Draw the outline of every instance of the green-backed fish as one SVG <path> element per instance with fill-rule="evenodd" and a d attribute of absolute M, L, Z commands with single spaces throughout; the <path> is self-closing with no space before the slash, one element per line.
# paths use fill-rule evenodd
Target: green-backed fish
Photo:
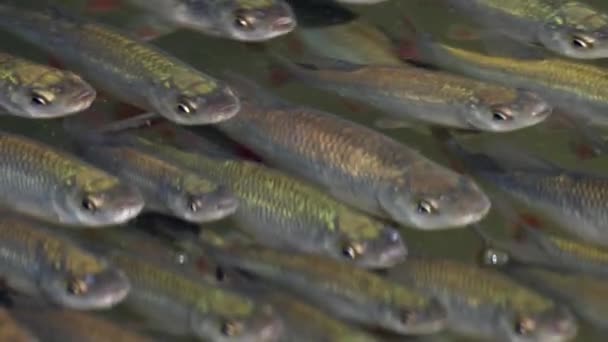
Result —
<path fill-rule="evenodd" d="M 192 171 L 227 187 L 239 199 L 239 206 L 233 217 L 239 228 L 253 236 L 259 243 L 276 248 L 287 248 L 297 251 L 320 254 L 366 267 L 389 267 L 405 259 L 407 251 L 399 232 L 385 223 L 353 209 L 337 201 L 315 188 L 289 176 L 256 163 L 239 160 L 210 157 L 197 153 L 181 151 L 170 146 L 156 143 L 139 137 L 133 137 L 132 144 L 140 149 L 156 155 L 179 168 Z"/>
<path fill-rule="evenodd" d="M 524 287 L 495 271 L 481 269 L 477 266 L 445 259 L 423 258 L 412 258 L 405 263 L 388 271 L 388 278 L 402 284 L 415 288 L 439 299 L 448 312 L 448 327 L 455 331 L 468 335 L 488 338 L 494 341 L 539 341 L 548 342 L 567 341 L 574 338 L 577 332 L 577 324 L 574 318 L 568 311 L 542 295 Z"/>
<path fill-rule="evenodd" d="M 350 265 L 319 256 L 285 252 L 253 246 L 238 246 L 209 247 L 209 253 L 227 268 L 235 268 L 252 274 L 263 279 L 267 282 L 283 287 L 316 306 L 325 310 L 335 316 L 370 327 L 374 327 L 401 334 L 430 334 L 438 332 L 444 328 L 446 313 L 444 309 L 436 300 L 408 287 L 400 286 L 368 271 L 356 268 Z"/>
<path fill-rule="evenodd" d="M 83 139 L 78 139 L 77 153 L 87 161 L 117 176 L 126 183 L 135 185 L 143 195 L 145 202 L 145 210 L 168 214 L 192 222 L 207 222 L 221 219 L 235 212 L 238 206 L 238 200 L 226 187 L 157 157 L 155 152 L 150 149 L 146 151 L 138 148 L 124 139 L 100 134 L 96 136 L 93 131 Z"/>
<path fill-rule="evenodd" d="M 11 309 L 10 312 L 21 324 L 31 330 L 41 341 L 50 342 L 106 342 L 110 341 L 117 342 L 152 342 L 157 340 L 142 336 L 108 320 L 97 317 L 94 314 L 80 311 L 64 309 L 28 307 L 24 308 L 17 305 L 16 307 Z M 11 342 L 12 340 L 1 340 Z"/>
<path fill-rule="evenodd" d="M 363 211 L 418 229 L 431 230 L 462 227 L 480 220 L 488 213 L 491 205 L 487 196 L 469 177 L 460 175 L 424 157 L 421 153 L 369 128 L 324 112 L 283 102 L 247 81 L 231 77 L 233 85 L 239 83 L 238 90 L 244 104 L 239 115 L 218 125 L 219 129 L 260 156 L 263 160 L 284 170 L 316 184 L 336 198 Z"/>
<path fill-rule="evenodd" d="M 15 56 L 0 52 L 0 110 L 12 115 L 29 118 L 53 118 L 65 116 L 77 113 L 86 109 L 91 105 L 96 96 L 96 91 L 76 74 L 32 62 Z"/>
<path fill-rule="evenodd" d="M 483 54 L 472 50 L 467 50 L 437 42 L 428 36 L 422 35 L 418 40 L 419 58 L 447 70 L 482 80 L 534 92 L 547 101 L 556 109 L 581 118 L 593 124 L 608 125 L 608 69 L 594 65 L 552 57 L 536 59 L 521 59 Z"/>
<path fill-rule="evenodd" d="M 299 43 L 308 49 L 312 50 L 314 54 L 328 58 L 347 61 L 358 64 L 386 65 L 403 66 L 403 62 L 397 55 L 393 42 L 379 30 L 372 25 L 361 19 L 337 25 L 317 27 L 316 26 L 299 28 L 296 32 Z"/>
<path fill-rule="evenodd" d="M 477 21 L 494 31 L 520 42 L 535 45 L 540 45 L 555 53 L 572 58 L 587 59 L 608 58 L 608 14 L 584 1 L 548 0 L 448 0 L 448 3 L 461 10 L 467 17 Z"/>
<path fill-rule="evenodd" d="M 0 27 L 51 53 L 100 89 L 122 101 L 161 115 L 174 122 L 185 125 L 207 124 L 224 120 L 235 115 L 239 109 L 239 103 L 231 89 L 221 82 L 203 73 L 154 47 L 132 39 L 108 27 L 80 18 L 76 18 L 56 10 L 51 13 L 34 12 L 3 5 L 0 8 Z"/>
<path fill-rule="evenodd" d="M 129 281 L 123 272 L 106 261 L 85 250 L 70 239 L 61 235 L 58 227 L 52 228 L 38 222 L 3 211 L 0 221 L 0 270 L 9 287 L 27 294 L 40 296 L 58 305 L 81 310 L 109 308 L 119 303 L 127 296 L 131 287 Z"/>
<path fill-rule="evenodd" d="M 297 27 L 296 19 L 289 5 L 283 0 L 127 0 L 132 4 L 153 13 L 163 20 L 178 27 L 189 28 L 209 35 L 232 39 L 237 41 L 254 42 L 264 41 L 287 34 Z"/>
<path fill-rule="evenodd" d="M 590 275 L 572 274 L 565 274 L 545 269 L 532 267 L 513 267 L 510 266 L 506 268 L 507 274 L 524 284 L 558 300 L 572 309 L 575 314 L 594 325 L 603 329 L 608 329 L 608 281 L 604 278 L 598 278 Z"/>
<path fill-rule="evenodd" d="M 121 183 L 119 179 L 88 164 L 68 154 L 41 143 L 25 137 L 0 131 L 0 172 L 4 175 L 0 179 L 0 205 L 30 215 L 52 222 L 81 227 L 98 227 L 121 224 L 137 216 L 144 206 L 144 201 L 140 193 L 134 187 Z"/>
<path fill-rule="evenodd" d="M 445 72 L 413 66 L 362 65 L 340 60 L 331 60 L 314 63 L 292 63 L 276 57 L 289 74 L 311 86 L 335 93 L 341 96 L 373 106 L 383 111 L 394 121 L 412 121 L 458 128 L 497 132 L 502 132 L 520 129 L 540 123 L 550 115 L 552 108 L 550 104 L 532 91 L 520 90 L 480 81 Z M 387 126 L 384 120 L 379 120 L 379 126 Z"/>
<path fill-rule="evenodd" d="M 256 342 L 279 341 L 284 326 L 272 307 L 252 300 L 235 292 L 220 288 L 172 270 L 145 258 L 132 256 L 128 253 L 116 251 L 109 251 L 109 259 L 124 270 L 131 281 L 132 289 L 125 301 L 126 307 L 148 318 L 154 323 L 154 328 L 176 335 L 190 335 L 206 341 L 239 341 Z"/>
<path fill-rule="evenodd" d="M 514 198 L 554 219 L 560 227 L 590 243 L 608 246 L 608 176 L 565 169 L 539 157 L 505 144 L 484 145 L 484 152 L 470 151 L 451 137 L 437 135 L 446 145 L 447 149 L 461 160 L 467 170 L 479 178 L 497 187 Z"/>
<path fill-rule="evenodd" d="M 26 327 L 19 323 L 7 309 L 2 308 L 0 311 L 0 340 L 8 342 L 37 342 L 41 341 Z"/>

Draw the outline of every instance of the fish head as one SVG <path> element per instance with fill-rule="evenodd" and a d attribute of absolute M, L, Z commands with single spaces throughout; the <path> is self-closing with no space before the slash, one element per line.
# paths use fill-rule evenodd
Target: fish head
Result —
<path fill-rule="evenodd" d="M 578 59 L 591 59 L 608 58 L 608 21 L 605 16 L 601 16 L 595 15 L 595 20 L 600 20 L 601 22 L 590 25 L 587 23 L 578 24 L 574 23 L 559 23 L 551 22 L 543 26 L 538 33 L 538 40 L 544 47 L 555 53 L 566 57 Z"/>
<path fill-rule="evenodd" d="M 409 306 L 404 307 L 391 305 L 381 308 L 382 311 L 378 313 L 377 317 L 381 320 L 383 328 L 388 328 L 392 331 L 399 332 L 403 334 L 413 335 L 424 334 L 432 334 L 442 331 L 445 327 L 447 320 L 447 314 L 445 309 L 435 298 L 427 299 L 421 298 L 418 300 L 425 303 L 423 305 Z"/>
<path fill-rule="evenodd" d="M 142 210 L 144 206 L 144 200 L 141 194 L 136 188 L 121 183 L 116 179 L 111 177 L 107 179 L 90 180 L 85 184 L 73 179 L 68 182 L 67 188 L 58 188 L 54 195 L 53 203 L 60 222 L 70 225 L 76 225 L 90 227 L 101 227 L 122 224 L 137 216 Z"/>
<path fill-rule="evenodd" d="M 122 271 L 112 267 L 108 267 L 96 273 L 71 274 L 70 272 L 62 272 L 57 270 L 47 271 L 43 272 L 40 284 L 44 293 L 51 301 L 62 306 L 80 310 L 105 309 L 109 308 L 121 302 L 128 294 L 131 288 L 130 282 L 127 277 Z"/>
<path fill-rule="evenodd" d="M 254 309 L 246 315 L 241 315 L 237 317 L 224 317 L 217 315 L 211 315 L 196 311 L 191 315 L 191 323 L 193 331 L 196 336 L 205 340 L 209 340 L 221 342 L 235 341 L 240 342 L 265 342 L 278 341 L 282 335 L 284 328 L 282 320 L 279 318 L 271 307 L 267 305 L 256 305 Z"/>
<path fill-rule="evenodd" d="M 366 268 L 385 268 L 393 266 L 405 260 L 407 256 L 407 247 L 398 230 L 374 219 L 366 217 L 370 224 L 357 228 L 356 226 L 358 222 L 342 222 L 345 220 L 338 220 L 339 229 L 346 232 L 332 247 L 332 251 L 336 259 L 345 261 Z"/>
<path fill-rule="evenodd" d="M 15 88 L 16 91 L 9 96 L 9 100 L 7 104 L 8 109 L 15 115 L 31 118 L 52 118 L 64 116 L 76 113 L 86 109 L 90 106 L 96 97 L 96 93 L 95 89 L 75 74 L 68 72 L 61 72 L 57 71 L 44 74 L 35 82 Z"/>
<path fill-rule="evenodd" d="M 499 334 L 505 337 L 505 340 L 517 342 L 560 342 L 572 340 L 577 335 L 578 329 L 578 325 L 573 315 L 566 309 L 562 307 L 557 307 L 549 310 L 534 314 L 527 314 L 513 315 L 510 317 L 502 317 L 500 324 L 500 329 L 502 330 Z"/>
<path fill-rule="evenodd" d="M 386 214 L 395 222 L 421 230 L 435 230 L 462 227 L 480 221 L 489 212 L 491 205 L 489 198 L 472 179 L 466 176 L 460 175 L 431 163 L 419 163 L 408 169 L 408 176 L 404 175 L 400 182 L 385 188 L 379 194 L 379 203 Z"/>
<path fill-rule="evenodd" d="M 470 102 L 465 114 L 467 120 L 474 128 L 485 131 L 502 132 L 506 132 L 520 129 L 538 124 L 548 118 L 552 111 L 551 105 L 534 93 L 522 90 L 506 89 L 495 89 L 493 92 L 491 85 Z"/>
<path fill-rule="evenodd" d="M 170 192 L 167 202 L 174 215 L 190 222 L 200 223 L 218 220 L 232 214 L 237 210 L 239 202 L 237 198 L 224 186 L 215 186 L 211 184 L 200 186 L 194 184 L 194 182 L 184 183 L 184 188 L 177 188 Z"/>
<path fill-rule="evenodd" d="M 265 41 L 288 33 L 295 29 L 297 25 L 296 18 L 290 6 L 284 0 L 234 0 L 222 8 L 219 14 L 220 20 L 220 24 L 225 35 L 237 40 L 251 42 Z"/>
<path fill-rule="evenodd" d="M 233 117 L 240 109 L 240 102 L 230 87 L 209 81 L 207 82 L 197 75 L 181 75 L 175 74 L 173 80 L 166 84 L 159 85 L 153 88 L 150 99 L 157 112 L 174 122 L 181 125 L 199 125 L 217 123 Z"/>

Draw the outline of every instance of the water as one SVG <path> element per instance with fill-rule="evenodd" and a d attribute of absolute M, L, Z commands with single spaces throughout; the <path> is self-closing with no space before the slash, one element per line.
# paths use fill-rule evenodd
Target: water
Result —
<path fill-rule="evenodd" d="M 210 74 L 221 77 L 221 70 L 229 70 L 246 75 L 262 83 L 269 81 L 268 61 L 263 50 L 253 45 L 207 37 L 190 31 L 179 31 L 154 41 L 158 46 L 169 51 L 176 56 Z M 366 19 L 389 29 L 398 37 L 402 34 L 407 37 L 407 30 L 403 24 L 403 19 L 407 18 L 416 24 L 420 30 L 443 36 L 452 25 L 471 25 L 462 16 L 450 11 L 438 0 L 420 0 L 404 1 L 394 0 L 380 5 L 352 7 Z M 546 123 L 529 129 L 497 135 L 485 134 L 465 138 L 471 146 L 495 139 L 513 141 L 567 168 L 583 168 L 587 171 L 596 171 L 602 173 L 608 172 L 608 159 L 602 158 L 581 162 L 571 151 L 569 144 L 570 138 L 565 130 L 557 130 Z M 466 230 L 451 230 L 428 233 L 408 229 L 403 232 L 412 252 L 459 259 L 474 262 L 481 248 L 480 241 L 473 232 Z M 350 111 L 339 98 L 295 83 L 291 83 L 273 90 L 285 98 L 332 112 L 361 123 L 369 124 L 381 113 L 362 106 L 359 112 Z M 62 142 L 59 125 L 60 121 L 36 121 L 3 116 L 1 123 L 3 129 L 24 134 L 60 146 Z M 397 140 L 420 150 L 427 156 L 446 165 L 448 161 L 426 130 L 420 126 L 409 129 L 392 130 L 383 132 Z M 35 61 L 45 63 L 49 60 L 47 55 L 38 49 L 7 34 L 0 33 L 0 40 L 4 51 L 20 55 Z M 124 28 L 134 12 L 126 9 L 119 12 L 96 15 L 99 20 Z M 582 323 L 576 342 L 604 341 L 605 334 Z M 498 234 L 504 234 L 505 223 L 493 213 L 483 221 L 483 226 Z M 264 45 L 268 48 L 285 49 L 289 47 L 291 36 L 286 36 Z M 81 8 L 86 1 L 76 0 L 57 1 L 75 8 Z M 608 10 L 608 3 L 600 0 L 587 1 L 595 6 Z M 19 5 L 26 6 L 39 4 L 36 0 L 19 1 Z M 460 45 L 475 47 L 473 43 L 467 42 Z M 608 62 L 596 62 L 608 66 Z M 110 315 L 121 315 L 111 311 Z"/>

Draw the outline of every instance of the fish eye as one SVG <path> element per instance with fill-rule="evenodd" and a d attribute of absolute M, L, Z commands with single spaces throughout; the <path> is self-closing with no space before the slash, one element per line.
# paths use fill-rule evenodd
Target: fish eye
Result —
<path fill-rule="evenodd" d="M 177 252 L 175 256 L 175 260 L 178 264 L 183 265 L 187 263 L 188 259 L 188 257 L 186 253 L 181 252 Z"/>
<path fill-rule="evenodd" d="M 508 113 L 504 110 L 500 109 L 498 109 L 497 108 L 492 110 L 492 119 L 496 121 L 507 121 L 512 119 L 513 117 Z"/>
<path fill-rule="evenodd" d="M 88 284 L 86 280 L 87 279 L 79 278 L 73 278 L 68 282 L 67 286 L 67 290 L 71 295 L 75 295 L 77 296 L 85 294 L 88 290 Z"/>
<path fill-rule="evenodd" d="M 487 266 L 498 266 L 503 265 L 509 262 L 509 257 L 506 253 L 490 248 L 482 251 L 481 259 L 482 265 Z"/>
<path fill-rule="evenodd" d="M 217 279 L 219 282 L 223 282 L 225 280 L 226 276 L 224 270 L 220 267 L 216 267 L 215 272 L 216 281 Z"/>
<path fill-rule="evenodd" d="M 49 100 L 43 95 L 35 91 L 31 93 L 31 103 L 36 106 L 45 106 L 49 105 L 51 101 Z"/>
<path fill-rule="evenodd" d="M 235 15 L 235 19 L 234 22 L 236 26 L 242 29 L 249 30 L 253 30 L 254 26 L 252 18 L 247 16 L 246 14 L 241 12 L 237 12 Z"/>
<path fill-rule="evenodd" d="M 83 199 L 81 204 L 84 209 L 91 212 L 95 212 L 97 209 L 97 205 L 94 200 L 89 197 L 86 197 Z"/>
<path fill-rule="evenodd" d="M 532 332 L 536 329 L 536 323 L 533 319 L 526 317 L 519 319 L 516 323 L 514 327 L 516 333 L 521 336 L 530 334 Z"/>
<path fill-rule="evenodd" d="M 428 215 L 433 214 L 436 210 L 435 206 L 430 202 L 425 200 L 420 200 L 417 205 L 417 212 L 421 214 Z"/>
<path fill-rule="evenodd" d="M 591 49 L 594 47 L 594 43 L 590 38 L 576 35 L 572 37 L 571 43 L 574 48 L 579 49 Z"/>
<path fill-rule="evenodd" d="M 401 323 L 406 324 L 408 324 L 412 322 L 415 318 L 415 313 L 409 310 L 402 310 L 400 313 L 400 319 Z"/>
<path fill-rule="evenodd" d="M 192 212 L 196 212 L 200 210 L 202 206 L 202 204 L 200 200 L 195 198 L 190 198 L 188 202 L 188 209 Z"/>
<path fill-rule="evenodd" d="M 185 115 L 190 115 L 194 113 L 196 111 L 197 107 L 194 103 L 186 98 L 181 98 L 178 102 L 176 106 L 176 108 L 177 112 L 182 114 Z"/>
<path fill-rule="evenodd" d="M 364 246 L 358 243 L 352 243 L 345 245 L 342 249 L 342 255 L 351 260 L 354 260 L 364 252 Z"/>
<path fill-rule="evenodd" d="M 242 324 L 239 323 L 234 321 L 227 321 L 223 323 L 222 324 L 221 329 L 221 333 L 225 336 L 231 337 L 236 335 L 239 334 L 242 329 Z"/>

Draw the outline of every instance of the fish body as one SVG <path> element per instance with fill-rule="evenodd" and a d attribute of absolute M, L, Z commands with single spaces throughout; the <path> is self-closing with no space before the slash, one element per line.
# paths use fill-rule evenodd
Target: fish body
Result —
<path fill-rule="evenodd" d="M 192 222 L 207 222 L 221 219 L 235 212 L 238 206 L 238 200 L 224 187 L 196 174 L 184 170 L 155 156 L 153 151 L 146 152 L 138 149 L 126 142 L 122 143 L 120 138 L 106 137 L 101 136 L 97 141 L 85 141 L 77 147 L 79 154 L 91 163 L 117 176 L 126 183 L 135 185 L 144 196 L 147 210 L 171 215 Z"/>
<path fill-rule="evenodd" d="M 529 206 L 541 211 L 559 223 L 559 226 L 587 242 L 604 246 L 608 245 L 608 209 L 606 205 L 608 201 L 608 178 L 603 176 L 564 169 L 539 158 L 511 148 L 513 156 L 509 156 L 509 146 L 500 149 L 488 148 L 486 153 L 474 153 L 453 142 L 450 146 L 455 155 L 459 156 L 466 166 L 468 170 L 478 177 L 494 185 L 506 193 Z"/>
<path fill-rule="evenodd" d="M 506 273 L 524 284 L 558 300 L 562 302 L 572 309 L 578 316 L 594 325 L 603 329 L 608 328 L 608 314 L 607 310 L 608 306 L 606 302 L 608 286 L 606 279 L 594 277 L 590 275 L 572 274 L 565 274 L 540 268 L 528 267 L 507 267 Z"/>
<path fill-rule="evenodd" d="M 520 42 L 535 45 L 540 45 L 555 53 L 569 58 L 586 59 L 608 58 L 608 14 L 582 1 L 544 0 L 518 0 L 512 1 L 490 0 L 449 0 L 448 3 L 466 13 L 467 16 L 481 23 L 492 30 Z"/>
<path fill-rule="evenodd" d="M 282 332 L 282 323 L 271 307 L 258 303 L 237 293 L 196 280 L 178 272 L 174 272 L 148 260 L 117 251 L 110 251 L 109 259 L 124 270 L 131 281 L 133 288 L 125 303 L 130 309 L 148 317 L 155 323 L 155 327 L 172 334 L 193 336 L 203 340 L 224 341 L 278 341 Z"/>
<path fill-rule="evenodd" d="M 156 0 L 129 0 L 130 3 L 146 10 L 154 13 L 168 22 L 180 27 L 189 28 L 209 35 L 222 37 L 240 41 L 251 42 L 264 41 L 290 33 L 297 25 L 296 19 L 289 5 L 282 0 Z"/>
<path fill-rule="evenodd" d="M 608 69 L 601 67 L 560 58 L 550 57 L 538 59 L 520 59 L 501 56 L 487 55 L 470 50 L 466 50 L 432 41 L 426 37 L 422 37 L 418 45 L 422 59 L 447 70 L 489 82 L 494 82 L 505 86 L 524 89 L 535 93 L 553 105 L 555 109 L 574 115 L 591 123 L 601 125 L 608 125 L 608 118 L 606 114 L 608 107 Z"/>
<path fill-rule="evenodd" d="M 476 266 L 445 259 L 411 258 L 408 262 L 389 270 L 388 278 L 402 284 L 418 289 L 438 298 L 448 312 L 448 326 L 455 331 L 469 335 L 488 338 L 500 341 L 566 341 L 575 337 L 577 330 L 577 324 L 571 314 L 558 306 L 552 300 L 524 287 L 495 271 L 481 269 Z"/>
<path fill-rule="evenodd" d="M 27 327 L 44 342 L 105 342 L 109 341 L 122 342 L 152 342 L 153 340 L 139 335 L 109 321 L 99 318 L 92 314 L 79 311 L 63 309 L 37 308 L 24 308 L 16 307 L 10 311 L 20 323 Z"/>
<path fill-rule="evenodd" d="M 40 296 L 57 305 L 80 310 L 105 309 L 120 303 L 130 291 L 130 282 L 122 271 L 108 264 L 105 260 L 90 253 L 59 233 L 42 224 L 23 217 L 4 212 L 0 221 L 0 270 L 9 287 L 26 294 Z"/>
<path fill-rule="evenodd" d="M 310 49 L 317 55 L 338 60 L 343 60 L 358 64 L 389 65 L 400 67 L 404 64 L 398 57 L 395 50 L 394 45 L 389 38 L 373 26 L 362 20 L 354 20 L 338 25 L 319 27 L 308 27 L 300 28 L 296 33 L 299 40 L 306 48 Z"/>
<path fill-rule="evenodd" d="M 410 66 L 359 65 L 344 61 L 331 61 L 326 67 L 312 64 L 292 64 L 288 62 L 283 63 L 296 78 L 318 88 L 336 93 L 343 97 L 368 104 L 382 110 L 394 120 L 413 121 L 458 128 L 500 132 L 516 130 L 540 123 L 550 115 L 552 109 L 549 103 L 534 93 L 488 83 L 445 72 Z"/>
<path fill-rule="evenodd" d="M 76 74 L 31 62 L 21 58 L 4 53 L 0 53 L 0 109 L 12 115 L 29 118 L 53 118 L 65 116 L 77 113 L 86 109 L 91 105 L 96 96 L 96 91 Z"/>
<path fill-rule="evenodd" d="M 399 286 L 367 271 L 325 258 L 317 256 L 283 252 L 256 247 L 238 246 L 216 248 L 210 252 L 223 266 L 247 272 L 273 284 L 280 286 L 291 291 L 312 304 L 329 312 L 334 316 L 371 327 L 379 328 L 399 334 L 432 334 L 443 329 L 445 321 L 445 311 L 436 301 L 406 287 Z"/>
<path fill-rule="evenodd" d="M 371 214 L 390 219 L 404 225 L 423 230 L 431 230 L 461 227 L 480 220 L 486 215 L 490 207 L 489 199 L 473 181 L 431 161 L 418 152 L 373 130 L 330 114 L 309 108 L 280 103 L 276 98 L 268 100 L 266 105 L 250 101 L 264 97 L 260 90 L 241 83 L 239 94 L 249 99 L 238 116 L 221 124 L 217 127 L 234 140 L 246 146 L 269 163 L 319 186 L 341 201 Z"/>
<path fill-rule="evenodd" d="M 57 11 L 50 14 L 16 9 L 4 5 L 0 7 L 0 27 L 24 39 L 54 55 L 70 68 L 101 89 L 122 101 L 161 115 L 170 120 L 179 124 L 188 125 L 214 123 L 235 115 L 239 108 L 238 100 L 229 87 L 154 47 L 132 39 L 104 26 L 78 18 L 73 18 Z"/>
<path fill-rule="evenodd" d="M 137 190 L 120 182 L 117 178 L 90 165 L 70 155 L 28 138 L 3 132 L 0 135 L 0 169 L 3 176 L 0 180 L 1 193 L 0 202 L 5 207 L 52 222 L 81 227 L 99 227 L 122 224 L 138 215 L 144 206 L 143 198 Z"/>
<path fill-rule="evenodd" d="M 178 150 L 167 145 L 157 144 L 139 137 L 136 143 L 144 150 L 154 151 L 161 158 L 184 169 L 190 170 L 227 187 L 239 199 L 239 206 L 233 217 L 239 228 L 253 236 L 259 243 L 277 248 L 288 248 L 299 251 L 320 254 L 367 267 L 388 267 L 404 260 L 407 253 L 405 244 L 397 230 L 380 221 L 340 203 L 317 189 L 289 176 L 256 163 L 232 159 L 221 159 Z"/>
<path fill-rule="evenodd" d="M 40 340 L 28 329 L 15 320 L 11 312 L 6 309 L 0 309 L 0 340 L 4 341 L 15 342 L 39 342 Z"/>

